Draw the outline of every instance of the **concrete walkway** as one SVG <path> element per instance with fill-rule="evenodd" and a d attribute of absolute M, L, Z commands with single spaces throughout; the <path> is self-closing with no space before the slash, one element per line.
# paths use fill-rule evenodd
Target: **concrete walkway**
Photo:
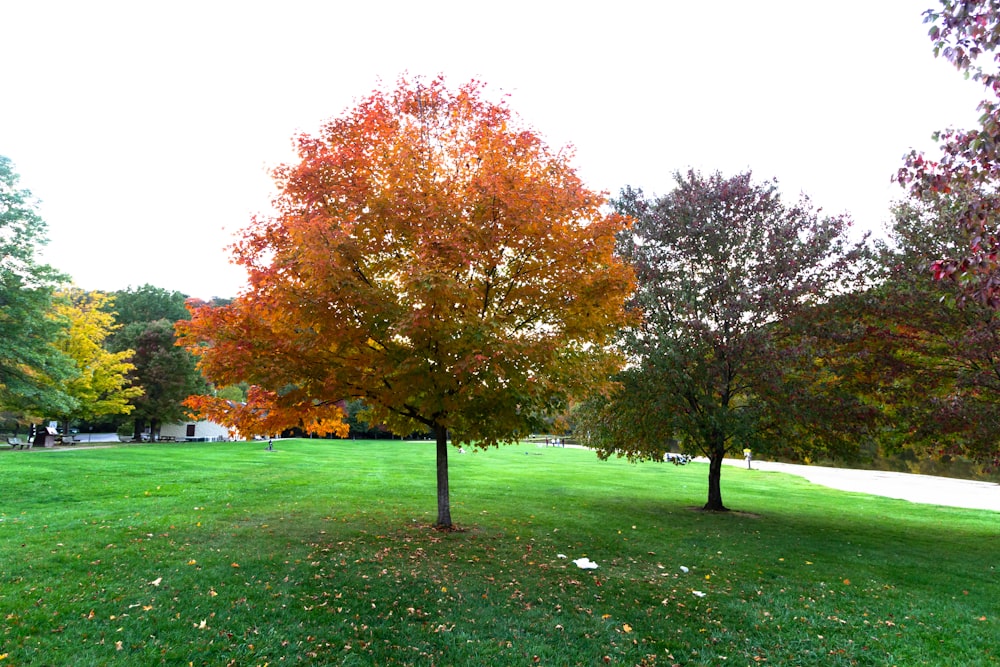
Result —
<path fill-rule="evenodd" d="M 85 432 L 81 433 L 77 433 L 75 437 L 81 444 L 94 443 L 116 443 L 120 442 L 119 437 L 116 433 L 92 433 Z"/>
<path fill-rule="evenodd" d="M 813 483 L 835 489 L 876 495 L 918 503 L 986 510 L 1000 512 L 1000 485 L 990 482 L 957 479 L 925 475 L 894 472 L 848 469 L 780 463 L 764 461 L 753 461 L 751 467 L 756 470 L 782 472 L 799 476 Z M 741 459 L 726 459 L 724 464 L 745 467 L 747 463 Z M 694 459 L 707 463 L 707 459 Z"/>

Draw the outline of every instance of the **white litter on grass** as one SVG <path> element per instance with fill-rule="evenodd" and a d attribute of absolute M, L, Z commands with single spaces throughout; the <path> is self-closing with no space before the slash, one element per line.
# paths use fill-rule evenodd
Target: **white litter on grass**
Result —
<path fill-rule="evenodd" d="M 679 569 L 684 573 L 688 573 L 689 572 L 689 568 L 685 566 L 681 565 Z"/>
<path fill-rule="evenodd" d="M 574 559 L 573 563 L 577 565 L 580 569 L 596 569 L 599 567 L 598 564 L 585 557 Z"/>
<path fill-rule="evenodd" d="M 560 553 L 558 555 L 557 553 L 557 558 L 561 559 L 565 559 L 568 557 L 564 554 Z"/>
<path fill-rule="evenodd" d="M 696 590 L 692 590 L 693 595 L 697 597 L 702 598 L 706 596 L 706 593 Z"/>

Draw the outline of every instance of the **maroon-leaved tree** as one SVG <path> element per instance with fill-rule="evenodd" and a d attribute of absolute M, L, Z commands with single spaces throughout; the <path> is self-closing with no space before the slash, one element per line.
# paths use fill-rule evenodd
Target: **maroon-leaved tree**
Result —
<path fill-rule="evenodd" d="M 852 244 L 847 237 L 849 221 L 845 216 L 819 216 L 807 199 L 786 205 L 773 182 L 754 182 L 749 172 L 730 177 L 692 172 L 676 174 L 676 188 L 660 198 L 647 198 L 640 190 L 625 189 L 615 203 L 619 212 L 635 219 L 633 226 L 619 236 L 619 252 L 634 265 L 638 285 L 630 306 L 641 314 L 641 324 L 625 331 L 623 344 L 631 365 L 618 376 L 618 392 L 593 398 L 580 409 L 577 430 L 601 455 L 661 460 L 669 443 L 678 441 L 682 449 L 710 459 L 706 510 L 725 511 L 720 484 L 722 462 L 728 451 L 771 446 L 791 433 L 802 445 L 824 433 L 805 424 L 829 413 L 842 423 L 848 411 L 833 401 L 810 402 L 820 389 L 831 385 L 828 368 L 815 362 L 819 355 L 809 337 L 794 334 L 790 324 L 836 293 L 852 289 L 864 244 Z"/>
<path fill-rule="evenodd" d="M 932 265 L 935 278 L 951 278 L 963 285 L 965 295 L 992 308 L 1000 308 L 1000 238 L 998 220 L 1000 201 L 996 186 L 1000 181 L 1000 51 L 1000 4 L 995 0 L 941 0 L 941 8 L 925 11 L 925 22 L 931 24 L 929 35 L 934 44 L 935 55 L 946 59 L 968 77 L 983 84 L 985 97 L 979 107 L 981 114 L 978 127 L 969 130 L 947 129 L 934 134 L 940 146 L 940 155 L 933 157 L 917 151 L 910 151 L 898 173 L 897 180 L 919 199 L 963 191 L 963 206 L 954 220 L 967 233 L 968 241 L 963 250 L 936 260 Z"/>

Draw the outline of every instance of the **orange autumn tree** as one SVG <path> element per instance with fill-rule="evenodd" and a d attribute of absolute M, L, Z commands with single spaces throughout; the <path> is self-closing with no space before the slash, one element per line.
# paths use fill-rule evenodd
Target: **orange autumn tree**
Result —
<path fill-rule="evenodd" d="M 227 307 L 193 309 L 191 322 L 179 322 L 180 342 L 198 355 L 204 375 L 220 386 L 245 381 L 271 393 L 268 412 L 338 411 L 337 401 L 361 398 L 369 410 L 368 422 L 384 424 L 398 435 L 429 428 L 437 443 L 438 527 L 452 527 L 448 486 L 448 442 L 486 447 L 515 441 L 529 434 L 542 418 L 560 410 L 571 396 L 600 388 L 620 362 L 608 345 L 625 320 L 623 303 L 633 286 L 632 270 L 613 255 L 616 234 L 627 227 L 628 218 L 605 210 L 606 194 L 586 189 L 570 164 L 571 150 L 553 151 L 533 132 L 520 124 L 505 103 L 488 101 L 481 83 L 472 82 L 452 91 L 440 78 L 423 84 L 400 80 L 395 90 L 375 91 L 343 116 L 325 123 L 318 136 L 301 135 L 297 141 L 299 163 L 277 168 L 276 217 L 256 220 L 234 246 L 235 261 L 248 269 L 249 287 Z"/>

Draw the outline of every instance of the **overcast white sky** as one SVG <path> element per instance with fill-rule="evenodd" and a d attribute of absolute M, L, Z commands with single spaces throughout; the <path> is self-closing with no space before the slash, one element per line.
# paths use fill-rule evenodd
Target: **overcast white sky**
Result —
<path fill-rule="evenodd" d="M 234 296 L 245 281 L 226 248 L 253 212 L 264 210 L 274 191 L 267 170 L 292 158 L 291 139 L 298 131 L 315 132 L 323 119 L 339 115 L 382 81 L 392 83 L 401 72 L 431 76 L 443 72 L 455 86 L 473 77 L 511 95 L 509 106 L 553 145 L 575 144 L 577 169 L 591 187 L 616 193 L 627 183 L 661 195 L 671 188 L 673 171 L 690 167 L 728 174 L 751 168 L 758 179 L 776 178 L 787 197 L 804 192 L 828 213 L 850 212 L 859 228 L 881 229 L 901 189 L 889 181 L 909 148 L 934 149 L 929 135 L 938 128 L 973 125 L 981 90 L 934 56 L 921 13 L 938 0 L 765 0 L 566 2 L 313 1 L 285 0 L 278 2 L 0 0 L 0 46 L 4 64 L 0 87 L 0 153 L 14 160 L 24 186 L 40 197 L 51 240 L 43 255 L 86 289 L 114 290 L 147 283 L 199 297 Z"/>

